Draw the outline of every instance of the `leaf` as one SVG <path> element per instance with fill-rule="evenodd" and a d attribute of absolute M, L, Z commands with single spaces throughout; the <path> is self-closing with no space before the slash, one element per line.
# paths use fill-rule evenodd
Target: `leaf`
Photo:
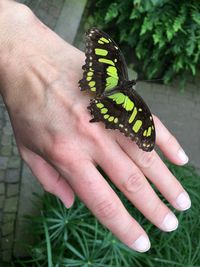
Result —
<path fill-rule="evenodd" d="M 192 18 L 194 21 L 195 22 L 199 25 L 200 25 L 200 9 L 199 11 L 195 10 L 194 12 L 193 10 L 191 17 L 192 15 Z"/>
<path fill-rule="evenodd" d="M 145 17 L 144 21 L 141 28 L 140 35 L 142 35 L 146 33 L 148 31 L 152 31 L 153 27 L 153 20 L 149 19 L 149 17 Z"/>
<path fill-rule="evenodd" d="M 184 17 L 183 16 L 180 16 L 176 17 L 176 18 L 174 22 L 173 27 L 173 28 L 175 32 L 176 32 L 182 29 L 182 25 L 184 21 Z"/>
<path fill-rule="evenodd" d="M 140 15 L 140 14 L 136 8 L 134 8 L 131 13 L 130 17 L 129 18 L 130 20 L 135 19 L 136 19 L 141 16 Z"/>
<path fill-rule="evenodd" d="M 189 65 L 189 67 L 192 72 L 192 73 L 194 77 L 196 73 L 196 69 L 195 66 L 191 63 L 187 64 Z"/>
<path fill-rule="evenodd" d="M 168 41 L 171 41 L 174 35 L 174 31 L 173 31 L 169 29 L 167 29 L 166 33 Z"/>
<path fill-rule="evenodd" d="M 105 17 L 105 22 L 107 23 L 109 22 L 118 16 L 118 7 L 117 3 L 113 3 L 110 5 Z"/>

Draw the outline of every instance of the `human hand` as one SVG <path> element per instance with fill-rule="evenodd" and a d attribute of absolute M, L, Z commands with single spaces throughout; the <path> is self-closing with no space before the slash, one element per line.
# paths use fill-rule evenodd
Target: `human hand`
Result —
<path fill-rule="evenodd" d="M 88 93 L 80 92 L 78 88 L 78 82 L 82 76 L 81 66 L 84 62 L 84 54 L 72 46 L 66 43 L 37 19 L 29 9 L 22 5 L 9 1 L 0 15 L 0 25 L 4 25 L 0 31 L 0 48 L 2 52 L 0 60 L 0 81 L 1 93 L 8 110 L 19 150 L 22 157 L 29 166 L 46 191 L 50 192 L 60 198 L 66 207 L 70 207 L 73 203 L 75 193 L 80 198 L 100 221 L 107 227 L 123 242 L 130 247 L 141 252 L 148 250 L 150 246 L 149 240 L 144 230 L 127 211 L 118 197 L 95 167 L 99 165 L 107 174 L 111 180 L 144 215 L 149 220 L 159 228 L 165 231 L 172 231 L 179 225 L 175 216 L 156 194 L 148 182 L 147 178 L 153 183 L 174 208 L 184 210 L 190 207 L 189 197 L 181 185 L 168 169 L 155 151 L 148 153 L 141 150 L 130 140 L 117 131 L 107 130 L 102 123 L 88 123 L 91 118 L 87 110 L 90 97 Z M 158 146 L 168 159 L 176 164 L 181 165 L 187 162 L 187 158 L 177 141 L 169 132 L 158 118 L 154 116 Z"/>

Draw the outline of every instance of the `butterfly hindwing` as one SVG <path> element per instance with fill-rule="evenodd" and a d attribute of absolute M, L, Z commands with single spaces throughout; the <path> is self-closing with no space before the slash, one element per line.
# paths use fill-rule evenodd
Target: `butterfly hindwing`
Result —
<path fill-rule="evenodd" d="M 86 59 L 85 64 L 83 67 L 84 72 L 83 75 L 83 79 L 79 81 L 81 90 L 89 90 L 93 92 L 99 97 L 104 91 L 108 91 L 119 85 L 121 81 L 129 79 L 128 78 L 127 70 L 124 58 L 121 52 L 118 47 L 112 39 L 104 32 L 94 28 L 92 28 L 86 35 Z"/>
<path fill-rule="evenodd" d="M 132 88 L 131 90 L 123 91 L 115 93 L 108 97 L 104 97 L 101 99 L 92 99 L 89 108 L 93 117 L 94 117 L 92 121 L 104 121 L 106 128 L 114 129 L 118 129 L 137 143 L 137 145 L 145 151 L 150 151 L 154 147 L 155 141 L 155 128 L 152 116 L 147 106 L 140 96 Z"/>

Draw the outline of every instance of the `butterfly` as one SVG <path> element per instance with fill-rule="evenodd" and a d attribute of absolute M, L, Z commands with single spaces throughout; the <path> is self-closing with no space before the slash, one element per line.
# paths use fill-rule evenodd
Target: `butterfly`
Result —
<path fill-rule="evenodd" d="M 83 77 L 79 82 L 79 84 L 81 91 L 88 90 L 93 93 L 93 97 L 90 101 L 88 108 L 93 118 L 89 122 L 104 122 L 106 128 L 119 130 L 134 141 L 135 141 L 139 148 L 148 152 L 152 151 L 155 145 L 155 128 L 152 115 L 148 107 L 144 101 L 135 90 L 136 80 L 128 80 L 128 75 L 126 63 L 123 55 L 119 48 L 109 35 L 102 31 L 96 28 L 91 28 L 86 34 L 86 58 L 85 63 L 82 67 L 83 71 Z"/>

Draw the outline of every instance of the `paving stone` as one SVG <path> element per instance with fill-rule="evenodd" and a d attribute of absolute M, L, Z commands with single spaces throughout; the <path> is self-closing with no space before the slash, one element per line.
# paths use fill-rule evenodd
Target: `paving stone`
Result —
<path fill-rule="evenodd" d="M 62 6 L 64 2 L 63 0 L 51 0 L 50 2 L 52 6 L 59 7 L 57 6 Z"/>
<path fill-rule="evenodd" d="M 0 170 L 0 182 L 4 181 L 5 179 L 5 171 L 4 170 Z"/>
<path fill-rule="evenodd" d="M 39 200 L 31 193 L 34 192 L 39 195 L 42 195 L 44 191 L 43 190 L 41 186 L 37 180 L 33 175 L 31 171 L 25 163 L 23 163 L 22 174 L 22 176 L 20 188 L 20 193 L 19 204 L 18 208 L 16 224 L 15 239 L 17 240 L 21 240 L 22 244 L 24 242 L 30 244 L 32 244 L 34 240 L 34 237 L 30 235 L 30 231 L 31 231 L 30 225 L 28 225 L 26 220 L 22 220 L 22 219 L 25 214 L 29 214 L 37 216 L 40 212 L 40 208 L 38 208 L 41 204 Z M 14 252 L 15 257 L 19 258 L 24 256 L 28 254 L 27 253 L 22 245 L 15 243 Z M 25 234 L 25 229 L 27 230 Z M 35 204 L 37 204 L 37 208 L 36 206 Z"/>
<path fill-rule="evenodd" d="M 5 184 L 4 183 L 0 183 L 0 195 L 6 194 L 5 193 Z"/>
<path fill-rule="evenodd" d="M 19 168 L 21 163 L 21 158 L 18 156 L 11 156 L 13 157 L 9 157 L 8 164 L 8 168 Z"/>
<path fill-rule="evenodd" d="M 4 208 L 4 212 L 15 212 L 17 211 L 18 201 L 18 197 L 9 197 L 11 198 L 7 198 L 5 199 Z"/>
<path fill-rule="evenodd" d="M 46 16 L 46 17 L 43 21 L 49 28 L 54 29 L 56 25 L 57 20 L 53 17 L 49 15 L 50 16 Z"/>
<path fill-rule="evenodd" d="M 195 105 L 195 106 L 192 113 L 191 112 L 191 116 L 193 119 L 194 120 L 198 123 L 199 123 L 200 118 L 199 120 L 200 114 L 200 106 L 199 105 Z"/>
<path fill-rule="evenodd" d="M 9 250 L 3 251 L 2 252 L 2 260 L 6 262 L 10 262 L 12 258 L 12 252 L 10 248 Z"/>
<path fill-rule="evenodd" d="M 46 11 L 47 13 L 49 8 L 49 3 L 46 1 L 41 1 L 40 6 L 39 6 L 41 9 Z"/>
<path fill-rule="evenodd" d="M 2 225 L 1 229 L 2 233 L 3 238 L 4 237 L 13 233 L 14 231 L 14 221 L 9 221 L 11 222 L 7 222 L 7 223 Z"/>
<path fill-rule="evenodd" d="M 11 126 L 10 122 L 10 118 L 6 108 L 4 108 L 4 119 L 6 120 L 6 124 L 10 125 Z"/>
<path fill-rule="evenodd" d="M 12 143 L 12 136 L 3 134 L 1 137 L 1 144 L 4 146 L 11 145 Z"/>
<path fill-rule="evenodd" d="M 15 145 L 13 148 L 13 155 L 19 155 L 19 152 L 17 147 Z"/>
<path fill-rule="evenodd" d="M 3 223 L 12 222 L 14 221 L 16 216 L 15 215 L 17 214 L 13 213 L 4 213 L 3 219 Z"/>
<path fill-rule="evenodd" d="M 5 196 L 3 195 L 1 195 L 0 198 L 0 209 L 3 209 L 4 205 Z"/>
<path fill-rule="evenodd" d="M 6 193 L 7 197 L 16 196 L 19 192 L 19 184 L 18 183 L 16 184 L 8 184 L 7 187 Z"/>
<path fill-rule="evenodd" d="M 6 122 L 8 123 L 3 127 L 3 133 L 7 135 L 12 135 L 13 133 L 13 131 L 10 123 Z"/>
<path fill-rule="evenodd" d="M 39 1 L 38 0 L 36 1 L 31 0 L 27 0 L 25 4 L 28 5 L 34 12 L 36 10 L 39 4 Z"/>
<path fill-rule="evenodd" d="M 0 118 L 2 121 L 2 124 L 4 124 L 4 108 L 5 109 L 2 103 L 1 102 L 1 98 L 0 100 Z M 2 119 L 3 119 L 3 120 L 2 120 Z"/>
<path fill-rule="evenodd" d="M 37 17 L 44 22 L 45 21 L 47 16 L 47 12 L 45 10 L 41 9 L 39 9 L 36 13 Z"/>
<path fill-rule="evenodd" d="M 0 117 L 0 129 L 2 129 L 4 125 L 4 123 Z"/>
<path fill-rule="evenodd" d="M 2 146 L 0 150 L 0 154 L 3 156 L 11 156 L 12 155 L 12 151 L 13 149 L 11 145 L 7 146 Z"/>
<path fill-rule="evenodd" d="M 49 14 L 53 16 L 53 17 L 57 19 L 58 15 L 59 17 L 60 11 L 60 7 L 50 6 L 48 12 Z"/>
<path fill-rule="evenodd" d="M 193 110 L 193 109 L 195 105 L 194 101 L 189 99 L 186 99 L 184 95 L 177 96 L 177 97 L 172 94 L 172 95 L 169 96 L 169 104 L 176 105 L 176 109 L 177 107 L 181 108 L 179 107 L 184 107 L 188 109 L 186 110 Z M 178 112 L 178 109 L 177 110 Z"/>
<path fill-rule="evenodd" d="M 5 170 L 7 168 L 8 158 L 6 157 L 0 156 L 0 170 Z"/>
<path fill-rule="evenodd" d="M 9 183 L 15 183 L 19 181 L 20 177 L 20 169 L 8 169 L 6 172 L 6 182 Z"/>
<path fill-rule="evenodd" d="M 4 237 L 1 239 L 2 248 L 3 252 L 5 249 L 5 251 L 11 249 L 13 244 L 13 235 L 8 235 L 10 236 Z"/>
<path fill-rule="evenodd" d="M 16 146 L 16 141 L 14 135 L 12 137 L 12 145 Z"/>

